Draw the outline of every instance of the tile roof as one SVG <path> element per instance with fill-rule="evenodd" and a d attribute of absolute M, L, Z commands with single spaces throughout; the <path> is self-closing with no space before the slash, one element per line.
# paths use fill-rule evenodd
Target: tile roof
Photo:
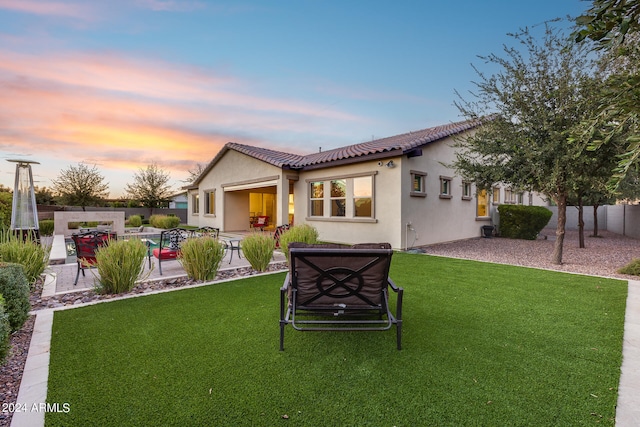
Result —
<path fill-rule="evenodd" d="M 230 142 L 226 144 L 210 163 L 193 185 L 197 186 L 199 182 L 227 151 L 233 150 L 260 160 L 277 167 L 291 169 L 303 169 L 313 167 L 321 167 L 325 164 L 330 167 L 331 162 L 368 160 L 371 156 L 382 157 L 387 153 L 391 156 L 397 154 L 406 154 L 413 150 L 439 140 L 452 136 L 479 126 L 480 122 L 475 120 L 468 120 L 434 127 L 352 145 L 307 155 L 300 155 L 253 146 Z"/>

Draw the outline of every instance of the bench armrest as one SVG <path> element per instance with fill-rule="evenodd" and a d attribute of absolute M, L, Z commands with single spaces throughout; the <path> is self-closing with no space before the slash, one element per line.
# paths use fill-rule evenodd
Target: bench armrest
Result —
<path fill-rule="evenodd" d="M 402 292 L 403 292 L 403 288 L 397 286 L 389 276 L 387 279 L 389 285 L 393 291 L 397 293 Z"/>

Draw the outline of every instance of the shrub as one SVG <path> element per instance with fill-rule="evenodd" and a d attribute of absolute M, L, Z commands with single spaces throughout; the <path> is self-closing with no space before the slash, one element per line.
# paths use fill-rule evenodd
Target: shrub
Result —
<path fill-rule="evenodd" d="M 225 244 L 213 237 L 206 236 L 195 238 L 190 238 L 183 242 L 180 249 L 179 260 L 187 274 L 190 278 L 199 281 L 207 281 L 215 278 L 225 252 Z"/>
<path fill-rule="evenodd" d="M 49 236 L 53 235 L 54 231 L 54 220 L 42 220 L 40 221 L 39 222 L 39 229 L 40 235 L 45 236 Z"/>
<path fill-rule="evenodd" d="M 5 302 L 5 308 L 11 331 L 16 331 L 20 329 L 28 317 L 30 309 L 29 292 L 29 286 L 21 265 L 13 263 L 0 263 L 0 293 L 3 297 Z"/>
<path fill-rule="evenodd" d="M 0 227 L 9 227 L 11 223 L 12 206 L 13 200 L 13 196 L 11 192 L 0 191 Z"/>
<path fill-rule="evenodd" d="M 272 258 L 275 247 L 275 241 L 272 235 L 261 233 L 253 233 L 242 240 L 242 251 L 248 261 L 253 269 L 262 272 L 266 270 Z"/>
<path fill-rule="evenodd" d="M 149 219 L 150 225 L 156 228 L 167 229 L 178 227 L 180 224 L 180 218 L 175 216 L 161 215 L 152 215 Z"/>
<path fill-rule="evenodd" d="M 48 263 L 49 257 L 50 247 L 44 246 L 29 239 L 25 240 L 16 236 L 9 230 L 5 230 L 0 233 L 0 260 L 9 263 L 16 263 L 23 266 L 25 275 L 28 283 L 33 284 L 44 271 Z"/>
<path fill-rule="evenodd" d="M 280 246 L 288 261 L 288 244 L 292 242 L 298 242 L 314 244 L 318 242 L 318 238 L 319 236 L 316 228 L 306 224 L 300 224 L 292 227 L 281 235 L 280 240 Z"/>
<path fill-rule="evenodd" d="M 640 276 L 640 258 L 635 258 L 630 262 L 626 265 L 617 270 L 618 273 L 623 274 L 638 276 Z"/>
<path fill-rule="evenodd" d="M 128 219 L 129 222 L 129 226 L 134 227 L 140 227 L 142 224 L 142 219 L 140 215 L 130 215 Z"/>
<path fill-rule="evenodd" d="M 548 223 L 552 215 L 551 211 L 543 207 L 537 206 L 507 205 L 499 205 L 498 210 L 500 217 L 500 235 L 504 237 L 519 239 L 535 240 L 540 232 Z"/>
<path fill-rule="evenodd" d="M 112 240 L 106 245 L 97 250 L 96 254 L 97 268 L 99 275 L 97 290 L 102 293 L 116 294 L 130 291 L 134 287 L 136 282 L 142 275 L 144 268 L 144 261 L 147 254 L 147 247 L 140 239 L 131 239 L 129 240 Z"/>
<path fill-rule="evenodd" d="M 5 303 L 4 299 L 0 293 L 0 367 L 4 362 L 9 349 L 9 339 L 11 331 L 10 326 L 7 315 L 5 311 Z"/>

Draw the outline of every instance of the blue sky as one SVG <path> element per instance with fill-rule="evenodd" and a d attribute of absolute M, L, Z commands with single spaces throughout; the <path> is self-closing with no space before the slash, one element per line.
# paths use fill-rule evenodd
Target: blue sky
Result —
<path fill-rule="evenodd" d="M 27 158 L 41 163 L 33 167 L 36 185 L 49 187 L 61 170 L 81 162 L 96 166 L 109 184 L 112 197 L 121 196 L 137 171 L 154 161 L 171 174 L 171 183 L 177 191 L 196 163 L 207 164 L 226 142 L 231 141 L 305 154 L 416 130 L 462 119 L 453 104 L 456 90 L 466 94 L 476 76 L 470 64 L 491 72 L 476 56 L 501 52 L 503 44 L 513 43 L 507 33 L 569 15 L 576 16 L 588 8 L 591 2 L 576 0 L 536 0 L 382 1 L 372 0 L 292 1 L 119 0 L 101 1 L 73 0 L 0 0 L 0 158 Z M 13 187 L 14 164 L 1 162 L 0 184 Z"/>

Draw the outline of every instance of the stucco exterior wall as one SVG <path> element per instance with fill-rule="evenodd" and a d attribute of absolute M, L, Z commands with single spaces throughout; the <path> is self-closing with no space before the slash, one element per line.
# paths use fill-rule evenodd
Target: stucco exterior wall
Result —
<path fill-rule="evenodd" d="M 341 243 L 388 242 L 394 247 L 400 247 L 401 243 L 398 233 L 401 221 L 401 196 L 399 190 L 401 183 L 401 168 L 397 166 L 393 168 L 378 165 L 378 159 L 372 161 L 329 168 L 300 172 L 300 178 L 294 185 L 294 200 L 296 224 L 303 222 L 316 227 L 322 240 Z M 346 177 L 360 174 L 371 174 L 373 178 L 374 195 L 373 200 L 374 219 L 322 218 L 310 217 L 309 212 L 309 206 L 310 181 L 328 180 L 338 178 Z M 394 162 L 400 158 L 393 158 Z"/>
<path fill-rule="evenodd" d="M 489 218 L 476 219 L 476 208 L 475 185 L 471 186 L 471 198 L 463 199 L 463 180 L 451 169 L 445 166 L 455 160 L 455 150 L 452 146 L 453 142 L 452 137 L 423 147 L 423 156 L 402 159 L 402 192 L 403 214 L 402 223 L 399 232 L 402 238 L 402 248 L 408 248 L 442 242 L 458 240 L 480 236 L 480 227 L 489 223 Z M 412 182 L 411 171 L 417 171 L 427 173 L 424 180 L 426 192 L 426 197 L 411 196 Z M 450 197 L 440 197 L 440 177 L 451 178 Z"/>
<path fill-rule="evenodd" d="M 208 174 L 200 181 L 198 190 L 200 207 L 199 214 L 193 214 L 193 195 L 196 190 L 189 190 L 188 224 L 195 226 L 206 226 L 217 227 L 224 231 L 241 230 L 248 229 L 248 202 L 241 201 L 239 195 L 230 193 L 225 196 L 225 187 L 248 185 L 250 186 L 261 181 L 268 182 L 277 181 L 278 196 L 283 198 L 281 188 L 285 189 L 285 197 L 288 197 L 288 181 L 284 178 L 282 169 L 233 150 L 229 150 L 218 161 Z M 205 214 L 205 192 L 215 191 L 215 214 Z M 280 223 L 283 213 L 278 210 L 278 217 L 274 220 Z"/>

